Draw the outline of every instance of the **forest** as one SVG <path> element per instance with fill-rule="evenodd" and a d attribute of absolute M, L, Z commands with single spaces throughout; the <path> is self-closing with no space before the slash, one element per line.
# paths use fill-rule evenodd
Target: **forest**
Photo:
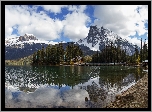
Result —
<path fill-rule="evenodd" d="M 142 49 L 138 50 L 137 44 L 135 47 L 135 53 L 131 56 L 125 52 L 127 51 L 120 48 L 122 47 L 118 46 L 114 46 L 114 45 L 111 41 L 110 45 L 106 45 L 101 51 L 96 51 L 96 53 L 90 56 L 91 55 L 84 56 L 82 50 L 78 47 L 80 46 L 73 44 L 75 43 L 69 43 L 67 47 L 64 50 L 62 43 L 61 43 L 54 45 L 48 45 L 46 48 L 42 47 L 42 49 L 37 51 L 33 55 L 32 61 L 32 65 L 57 65 L 65 63 L 66 64 L 73 64 L 81 60 L 81 62 L 86 63 L 124 63 L 132 64 L 137 65 L 141 63 L 142 63 L 143 60 L 147 60 L 148 58 L 148 49 L 147 44 L 144 44 Z"/>
<path fill-rule="evenodd" d="M 82 51 L 79 47 L 80 46 L 78 46 L 73 43 L 69 44 L 64 51 L 62 43 L 58 43 L 60 44 L 52 45 L 53 46 L 49 45 L 45 48 L 43 46 L 41 50 L 39 50 L 33 54 L 33 61 L 32 65 L 58 65 L 64 62 L 66 62 L 68 64 L 72 64 L 73 61 L 73 63 L 77 61 L 78 61 L 78 57 L 82 57 L 83 56 L 83 52 Z"/>

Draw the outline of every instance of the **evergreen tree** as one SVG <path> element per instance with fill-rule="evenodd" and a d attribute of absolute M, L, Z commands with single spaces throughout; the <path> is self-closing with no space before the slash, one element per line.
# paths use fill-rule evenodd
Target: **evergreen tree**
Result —
<path fill-rule="evenodd" d="M 51 64 L 51 48 L 50 43 L 46 48 L 46 63 L 47 65 Z"/>
<path fill-rule="evenodd" d="M 45 61 L 46 53 L 45 55 L 44 45 L 40 51 L 41 53 L 40 61 L 41 59 L 41 65 L 45 65 Z"/>
<path fill-rule="evenodd" d="M 112 53 L 113 49 L 113 43 L 111 41 L 111 45 L 110 54 L 110 61 L 112 64 L 113 56 L 113 51 Z"/>
<path fill-rule="evenodd" d="M 72 58 L 71 53 L 72 55 L 71 50 L 71 48 L 69 44 L 68 45 L 66 48 L 65 54 L 66 62 L 70 63 L 70 59 Z"/>
<path fill-rule="evenodd" d="M 144 43 L 142 52 L 143 54 L 143 60 L 148 60 L 148 49 L 147 44 Z"/>
<path fill-rule="evenodd" d="M 50 59 L 52 65 L 55 65 L 57 62 L 57 54 L 56 56 L 57 52 L 57 48 L 54 44 L 54 46 L 52 46 L 50 52 L 51 50 L 51 54 Z"/>
<path fill-rule="evenodd" d="M 37 64 L 37 54 L 36 51 L 33 55 L 33 57 L 32 61 L 33 65 Z"/>
<path fill-rule="evenodd" d="M 64 51 L 62 42 L 58 44 L 60 45 L 58 47 L 59 57 L 59 62 L 63 62 L 64 60 Z"/>
<path fill-rule="evenodd" d="M 40 65 L 41 65 L 41 51 L 39 49 L 37 52 L 37 64 Z"/>
<path fill-rule="evenodd" d="M 81 56 L 83 56 L 82 50 L 78 47 L 80 46 L 74 45 L 74 43 L 70 43 L 72 44 L 68 44 L 68 46 L 66 48 L 65 53 L 65 57 L 67 62 L 70 63 L 71 59 L 74 59 L 74 57 L 76 61 L 76 57 Z"/>

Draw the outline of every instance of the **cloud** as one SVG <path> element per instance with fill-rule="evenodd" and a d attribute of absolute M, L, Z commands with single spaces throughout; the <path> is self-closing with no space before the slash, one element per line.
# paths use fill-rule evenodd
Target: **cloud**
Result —
<path fill-rule="evenodd" d="M 148 33 L 148 29 L 145 28 L 145 23 L 148 23 L 148 6 L 140 5 L 141 6 L 133 5 L 128 5 L 124 6 L 120 5 L 109 5 L 111 6 L 106 5 L 94 6 L 94 17 L 96 18 L 93 24 L 91 22 L 91 18 L 84 12 L 88 6 L 84 5 L 41 5 L 41 7 L 45 10 L 42 10 L 38 12 L 37 11 L 40 6 L 36 5 L 30 7 L 26 5 L 6 5 L 5 8 L 5 35 L 6 39 L 8 37 L 17 36 L 17 34 L 12 35 L 13 29 L 15 28 L 19 31 L 17 32 L 19 35 L 23 35 L 26 33 L 34 34 L 38 39 L 49 40 L 53 40 L 62 38 L 61 37 L 62 32 L 64 36 L 68 38 L 72 41 L 77 41 L 86 37 L 87 36 L 89 31 L 88 24 L 96 25 L 99 27 L 104 26 L 104 28 L 107 28 L 111 30 L 123 38 L 124 38 L 130 42 L 138 42 L 137 38 L 132 39 L 128 36 L 136 36 L 136 31 L 139 36 L 146 34 L 144 33 Z M 64 20 L 61 20 L 58 18 L 55 19 L 51 18 L 48 12 L 51 12 L 55 14 L 60 13 L 62 13 L 62 8 L 67 8 L 67 11 L 71 11 L 66 15 L 62 15 L 64 16 Z M 138 8 L 139 14 L 137 11 Z"/>
<path fill-rule="evenodd" d="M 48 16 L 44 11 L 39 12 L 41 13 L 36 13 L 34 9 L 33 10 L 28 8 L 28 6 L 7 6 L 5 12 L 5 28 L 6 32 L 5 33 L 5 37 L 7 37 L 11 36 L 13 29 L 12 27 L 18 25 L 18 34 L 20 35 L 24 35 L 25 33 L 29 33 L 33 34 L 38 38 L 40 38 L 46 40 L 53 40 L 59 38 L 60 38 L 61 30 L 62 32 L 63 26 L 62 21 L 61 21 L 57 19 L 53 19 Z M 14 19 L 9 19 L 12 18 Z M 30 10 L 27 10 L 28 9 Z"/>
<path fill-rule="evenodd" d="M 138 42 L 138 39 L 136 38 L 132 39 L 128 36 L 135 36 L 137 31 L 137 34 L 140 36 L 145 34 L 145 33 L 149 31 L 146 29 L 144 24 L 147 22 L 148 18 L 148 8 L 147 6 L 139 5 L 141 6 L 133 5 L 99 5 L 101 6 L 97 5 L 99 6 L 94 6 L 95 10 L 94 11 L 94 17 L 98 18 L 96 20 L 95 18 L 94 25 L 98 25 L 99 27 L 103 26 L 111 30 L 123 38 L 127 38 L 126 39 L 131 41 L 128 42 Z M 139 8 L 139 13 L 137 12 L 137 8 Z M 138 25 L 135 24 L 137 23 Z"/>
<path fill-rule="evenodd" d="M 140 47 L 141 45 L 141 40 L 134 36 L 133 38 L 127 38 L 126 40 L 130 42 L 134 45 L 136 45 Z"/>
<path fill-rule="evenodd" d="M 26 12 L 24 8 L 20 8 L 19 6 L 13 6 L 7 5 L 9 6 L 5 6 L 5 37 L 7 37 L 11 36 L 12 32 L 13 32 L 13 28 L 17 25 L 22 25 L 20 24 L 25 25 L 29 23 L 29 20 L 28 22 L 30 14 L 27 12 Z"/>
<path fill-rule="evenodd" d="M 65 5 L 42 5 L 40 6 L 44 8 L 44 10 L 52 12 L 56 14 L 57 13 L 61 13 L 62 12 L 61 9 L 69 6 Z"/>
<path fill-rule="evenodd" d="M 5 35 L 7 36 L 12 34 L 13 30 L 13 29 L 9 24 L 5 24 Z"/>
<path fill-rule="evenodd" d="M 90 18 L 84 13 L 83 12 L 85 8 L 85 6 L 81 6 L 80 9 L 74 11 L 73 12 L 72 14 L 68 14 L 65 16 L 64 25 L 65 25 L 63 30 L 64 34 L 64 36 L 69 37 L 67 38 L 71 38 L 69 39 L 73 41 L 78 41 L 80 39 L 85 38 L 88 34 L 89 30 L 90 29 L 86 27 L 86 24 L 90 22 Z M 79 11 L 80 10 L 80 13 Z"/>
<path fill-rule="evenodd" d="M 48 6 L 43 5 L 40 7 L 43 7 L 46 11 L 45 11 L 43 10 L 38 13 L 37 14 L 37 10 L 39 6 L 34 6 L 31 8 L 27 6 L 18 6 L 12 5 L 10 6 L 6 6 L 5 9 L 5 19 L 6 23 L 5 24 L 5 28 L 6 32 L 5 33 L 5 37 L 10 37 L 13 31 L 13 27 L 18 26 L 17 28 L 18 32 L 19 35 L 23 35 L 26 33 L 34 34 L 38 39 L 48 40 L 52 40 L 59 39 L 61 36 L 62 31 L 64 35 L 64 36 L 68 37 L 72 41 L 79 40 L 80 38 L 84 38 L 86 37 L 89 30 L 86 26 L 87 23 L 90 22 L 90 18 L 84 13 L 84 10 L 88 7 L 84 5 L 79 6 L 75 6 L 55 5 L 46 5 Z M 67 10 L 72 11 L 71 15 L 70 13 L 66 15 L 65 16 L 65 20 L 54 19 L 49 16 L 46 12 L 47 11 L 50 11 L 56 13 L 61 13 L 61 9 L 65 7 L 67 7 Z M 14 19 L 9 19 L 12 18 Z"/>
<path fill-rule="evenodd" d="M 84 12 L 87 7 L 86 5 L 78 5 L 80 6 L 73 5 L 69 5 L 68 8 L 69 11 L 75 11 L 80 12 Z"/>

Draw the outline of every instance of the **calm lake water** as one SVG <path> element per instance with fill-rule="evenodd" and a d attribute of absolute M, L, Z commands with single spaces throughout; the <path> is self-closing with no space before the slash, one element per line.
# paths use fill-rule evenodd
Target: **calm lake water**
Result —
<path fill-rule="evenodd" d="M 36 99 L 36 92 L 37 90 L 39 94 L 39 97 L 37 98 L 41 97 L 41 100 L 47 100 L 44 102 L 47 102 L 48 98 L 53 98 L 57 95 L 55 91 L 59 91 L 60 95 L 59 97 L 61 102 L 66 101 L 75 97 L 79 105 L 79 101 L 85 101 L 85 97 L 88 97 L 89 101 L 93 104 L 94 104 L 94 108 L 99 106 L 100 103 L 100 107 L 107 104 L 109 102 L 114 100 L 114 95 L 119 93 L 127 89 L 141 78 L 142 78 L 145 73 L 142 68 L 138 67 L 116 66 L 5 66 L 5 78 L 6 88 L 10 90 L 12 94 L 11 100 L 19 98 L 21 99 L 15 101 L 27 100 L 31 100 L 31 97 L 27 96 L 29 94 L 35 93 L 32 97 Z M 26 93 L 27 95 L 21 95 L 18 93 Z M 43 88 L 50 88 L 50 91 L 49 91 L 45 89 Z M 46 95 L 45 93 L 46 90 L 48 92 Z M 69 92 L 67 96 L 67 94 L 65 95 L 66 92 Z M 76 92 L 71 92 L 73 90 Z M 26 97 L 26 99 L 24 98 L 22 97 Z M 42 98 L 45 97 L 46 96 L 46 98 Z M 55 94 L 52 93 L 54 92 Z M 55 100 L 58 98 L 54 99 Z"/>

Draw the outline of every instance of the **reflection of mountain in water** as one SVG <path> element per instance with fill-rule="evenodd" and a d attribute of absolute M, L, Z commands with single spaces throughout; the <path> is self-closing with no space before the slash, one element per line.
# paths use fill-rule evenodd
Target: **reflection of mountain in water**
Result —
<path fill-rule="evenodd" d="M 94 81 L 99 87 L 100 88 L 104 87 L 108 89 L 113 87 L 118 89 L 121 90 L 122 86 L 124 86 L 135 80 L 136 82 L 141 76 L 142 69 L 138 72 L 136 72 L 136 68 L 122 67 L 107 67 L 101 66 L 103 67 L 89 66 L 71 66 L 67 67 L 63 66 L 55 67 L 46 66 L 36 67 L 23 67 L 17 66 L 15 67 L 11 66 L 7 67 L 6 65 L 5 70 L 5 81 L 7 81 L 12 85 L 20 87 L 21 90 L 32 91 L 28 88 L 36 88 L 40 86 L 40 85 L 44 85 L 46 84 L 54 86 L 58 86 L 58 88 L 61 88 L 63 85 L 72 87 L 72 88 L 76 85 L 81 84 L 85 84 L 83 83 L 89 82 L 89 79 L 93 79 L 99 77 L 99 81 L 98 83 Z M 93 80 L 91 82 L 91 83 L 86 85 L 86 86 L 84 89 L 88 86 L 89 84 L 91 89 L 92 82 Z"/>
<path fill-rule="evenodd" d="M 135 78 L 133 74 L 130 74 L 124 78 L 123 79 L 121 85 L 124 86 L 129 84 L 130 83 L 134 82 L 135 80 Z"/>
<path fill-rule="evenodd" d="M 87 91 L 89 95 L 90 99 L 90 100 L 95 101 L 97 101 L 99 99 L 104 100 L 106 98 L 107 94 L 107 92 L 104 88 L 98 87 L 98 86 L 93 80 L 92 85 L 88 85 L 87 87 Z"/>

